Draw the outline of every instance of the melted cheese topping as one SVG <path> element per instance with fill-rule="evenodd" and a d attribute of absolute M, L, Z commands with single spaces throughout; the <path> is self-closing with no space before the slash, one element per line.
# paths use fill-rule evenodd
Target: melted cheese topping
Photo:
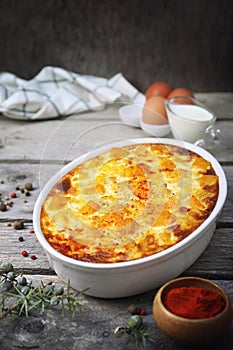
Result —
<path fill-rule="evenodd" d="M 118 148 L 114 148 L 84 162 L 65 174 L 62 178 L 50 191 L 42 206 L 41 215 L 41 229 L 48 242 L 59 252 L 75 259 L 89 262 L 104 263 L 119 262 L 133 260 L 154 254 L 172 246 L 186 237 L 202 224 L 212 211 L 217 201 L 219 188 L 218 178 L 210 162 L 194 152 L 176 146 L 160 144 L 136 144 Z"/>

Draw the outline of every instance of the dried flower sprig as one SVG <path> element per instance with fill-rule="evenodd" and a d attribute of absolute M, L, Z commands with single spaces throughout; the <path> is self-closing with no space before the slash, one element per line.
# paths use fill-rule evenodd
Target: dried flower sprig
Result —
<path fill-rule="evenodd" d="M 31 281 L 30 283 L 23 274 L 16 275 L 13 265 L 9 262 L 7 262 L 2 265 L 2 273 L 0 276 L 0 282 L 2 285 L 2 298 L 0 301 L 0 320 L 8 316 L 14 315 L 19 316 L 25 315 L 27 318 L 33 309 L 40 307 L 42 312 L 49 307 L 53 307 L 61 304 L 62 315 L 65 316 L 67 310 L 74 319 L 78 311 L 81 311 L 82 307 L 82 298 L 84 291 L 82 291 L 76 294 L 71 291 L 69 280 L 66 291 L 64 290 L 63 286 L 58 285 L 56 286 L 51 283 L 44 284 L 42 281 L 34 286 Z"/>
<path fill-rule="evenodd" d="M 115 329 L 114 334 L 115 336 L 119 338 L 125 336 L 123 335 L 127 335 L 127 343 L 131 343 L 134 344 L 135 348 L 138 349 L 142 346 L 143 349 L 146 349 L 147 342 L 155 342 L 155 340 L 153 337 L 154 333 L 152 329 L 147 326 L 143 324 L 143 320 L 141 316 L 139 315 L 132 315 L 128 321 L 126 326 L 119 326 Z"/>

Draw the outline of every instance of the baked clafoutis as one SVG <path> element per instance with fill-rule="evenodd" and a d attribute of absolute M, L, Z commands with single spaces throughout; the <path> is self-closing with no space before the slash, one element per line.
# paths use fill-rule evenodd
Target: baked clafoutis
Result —
<path fill-rule="evenodd" d="M 42 232 L 49 244 L 57 251 L 64 255 L 77 260 L 94 263 L 113 263 L 129 261 L 149 256 L 162 251 L 176 244 L 191 234 L 208 218 L 215 206 L 219 193 L 219 180 L 211 163 L 198 154 L 180 146 L 158 143 L 137 143 L 117 148 L 113 148 L 84 161 L 65 174 L 52 188 L 42 204 L 40 222 Z"/>

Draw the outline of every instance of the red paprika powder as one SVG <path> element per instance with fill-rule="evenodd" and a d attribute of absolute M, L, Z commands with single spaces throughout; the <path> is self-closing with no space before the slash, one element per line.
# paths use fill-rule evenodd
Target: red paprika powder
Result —
<path fill-rule="evenodd" d="M 169 311 L 178 316 L 191 319 L 199 319 L 208 318 L 216 315 L 224 309 L 226 305 L 225 301 L 221 295 L 209 289 L 200 287 L 192 286 L 186 287 L 180 287 L 172 289 L 167 292 L 163 298 L 163 302 L 165 306 Z"/>

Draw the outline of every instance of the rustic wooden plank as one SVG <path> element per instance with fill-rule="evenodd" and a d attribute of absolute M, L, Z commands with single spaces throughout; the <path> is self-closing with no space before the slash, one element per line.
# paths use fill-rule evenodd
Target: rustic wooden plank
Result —
<path fill-rule="evenodd" d="M 41 122 L 27 122 L 4 121 L 1 131 L 0 140 L 2 137 L 2 146 L 0 149 L 0 159 L 8 159 L 26 161 L 34 160 L 41 161 L 52 160 L 69 161 L 79 156 L 104 143 L 131 138 L 145 137 L 144 133 L 141 129 L 128 126 L 122 123 L 118 115 L 117 109 L 110 108 L 102 112 L 94 113 L 85 113 L 67 118 L 62 120 L 52 120 Z"/>
<path fill-rule="evenodd" d="M 0 182 L 5 182 L 0 184 L 0 191 L 3 202 L 7 196 L 12 203 L 12 207 L 7 206 L 7 211 L 1 212 L 0 210 L 0 220 L 4 220 L 5 222 L 20 219 L 31 222 L 35 202 L 41 190 L 50 177 L 54 175 L 63 166 L 60 164 L 14 164 L 2 163 L 0 166 Z M 16 187 L 23 188 L 26 182 L 31 182 L 33 186 L 33 190 L 29 192 L 30 196 L 27 196 L 19 190 L 16 190 Z M 16 193 L 17 197 L 11 199 L 10 194 L 12 191 Z M 24 203 L 25 199 L 28 202 Z"/>
<path fill-rule="evenodd" d="M 42 279 L 45 283 L 49 280 L 62 283 L 51 268 L 43 250 L 36 238 L 35 234 L 31 233 L 32 228 L 32 213 L 35 201 L 44 183 L 68 161 L 84 151 L 86 146 L 93 147 L 93 131 L 83 139 L 77 148 L 75 142 L 80 132 L 86 130 L 87 126 L 101 125 L 105 122 L 112 122 L 117 121 L 118 116 L 110 107 L 111 113 L 106 109 L 102 114 L 96 113 L 88 113 L 77 116 L 72 116 L 70 120 L 62 120 L 32 123 L 12 121 L 0 117 L 1 126 L 0 135 L 3 135 L 4 147 L 0 148 L 0 180 L 4 179 L 4 183 L 0 183 L 0 190 L 3 199 L 18 186 L 22 186 L 27 182 L 33 182 L 34 189 L 29 197 L 25 197 L 20 191 L 16 191 L 18 198 L 12 199 L 14 207 L 9 207 L 6 212 L 0 212 L 0 261 L 11 260 L 18 271 L 24 271 L 35 282 Z M 130 350 L 135 347 L 125 345 L 124 339 L 114 339 L 113 332 L 116 326 L 125 324 L 129 316 L 127 306 L 131 303 L 136 303 L 148 311 L 145 321 L 155 329 L 156 345 L 149 345 L 147 349 L 163 349 L 180 350 L 185 348 L 177 345 L 160 332 L 154 323 L 151 311 L 152 302 L 157 289 L 150 292 L 137 296 L 115 300 L 107 300 L 88 297 L 84 297 L 83 315 L 74 320 L 69 317 L 63 321 L 58 310 L 48 311 L 45 315 L 35 314 L 30 319 L 10 320 L 5 320 L 1 323 L 0 332 L 0 350 L 10 350 L 16 348 L 36 348 L 40 350 L 69 348 L 71 350 L 81 349 L 90 350 L 94 348 L 106 350 L 110 348 Z M 233 302 L 233 230 L 232 226 L 233 184 L 233 177 L 231 131 L 232 122 L 223 119 L 231 119 L 231 114 L 226 113 L 218 123 L 224 132 L 223 143 L 214 151 L 218 159 L 223 162 L 229 185 L 228 197 L 218 222 L 218 227 L 208 247 L 192 266 L 183 273 L 184 276 L 191 275 L 214 279 L 225 288 Z M 222 339 L 210 348 L 214 349 L 233 349 L 233 329 Z M 23 230 L 15 230 L 12 225 L 15 219 L 24 219 L 25 226 Z M 99 143 L 106 139 L 106 128 L 101 133 L 99 128 L 94 138 Z M 108 135 L 108 139 L 119 138 L 123 136 L 120 129 Z M 212 101 L 209 94 L 206 102 L 215 103 L 217 96 L 212 96 Z M 28 250 L 29 257 L 22 257 L 21 250 Z M 141 131 L 130 128 L 130 133 L 136 131 L 141 138 Z M 225 102 L 231 104 L 231 100 L 224 94 Z M 36 260 L 30 259 L 31 255 L 36 255 Z M 23 242 L 19 242 L 19 236 L 24 238 Z M 27 199 L 27 203 L 23 203 L 22 199 Z M 124 135 L 129 135 L 127 130 Z"/>
<path fill-rule="evenodd" d="M 18 269 L 24 269 L 25 273 L 30 273 L 35 274 L 42 273 L 43 275 L 48 274 L 54 274 L 50 266 L 43 250 L 37 240 L 35 234 L 31 234 L 32 224 L 25 224 L 25 228 L 21 230 L 16 230 L 11 226 L 6 226 L 6 223 L 0 223 L 0 261 L 11 260 Z M 218 228 L 215 232 L 211 241 L 210 244 L 202 255 L 190 268 L 186 270 L 185 275 L 193 274 L 194 275 L 209 276 L 212 278 L 233 279 L 233 228 Z M 21 253 L 24 250 L 28 251 L 29 255 L 27 258 L 23 257 Z M 32 261 L 31 255 L 36 255 L 37 259 Z M 20 236 L 24 238 L 23 242 L 18 241 Z"/>
<path fill-rule="evenodd" d="M 233 117 L 233 93 L 215 92 L 217 93 L 195 93 L 195 98 L 196 98 L 204 104 L 210 107 L 216 114 L 218 119 L 232 119 Z"/>
<path fill-rule="evenodd" d="M 226 279 L 233 280 L 233 228 L 227 229 L 220 228 L 216 230 L 210 243 L 206 250 L 204 252 L 190 268 L 185 271 L 184 275 L 192 275 L 201 276 L 205 278 Z"/>
<path fill-rule="evenodd" d="M 132 128 L 121 123 L 118 113 L 118 109 L 121 104 L 114 104 L 101 111 L 91 112 L 84 113 L 57 120 L 39 121 L 30 122 L 26 121 L 16 121 L 0 116 L 1 127 L 0 132 L 0 160 L 34 161 L 69 161 L 99 145 L 105 142 L 114 141 L 122 139 L 144 137 L 146 136 L 142 130 L 138 128 Z M 199 98 L 211 106 L 220 111 L 217 126 L 221 129 L 223 138 L 221 144 L 215 149 L 210 151 L 221 161 L 233 161 L 232 128 L 232 121 L 233 93 L 220 94 L 198 94 Z M 229 119 L 227 121 L 220 119 Z"/>
<path fill-rule="evenodd" d="M 106 143 L 110 143 L 129 139 L 149 137 L 139 128 L 131 127 L 113 119 L 109 119 L 108 122 L 101 120 L 96 121 L 80 120 L 77 115 L 77 120 L 73 119 L 68 122 L 54 121 L 49 121 L 37 124 L 28 124 L 11 133 L 6 137 L 0 150 L 0 161 L 8 160 L 20 162 L 43 162 L 56 161 L 65 162 L 70 161 L 81 155 Z M 220 144 L 210 151 L 218 160 L 224 162 L 229 161 L 233 162 L 233 150 L 232 137 L 233 121 L 218 121 L 217 126 L 221 131 L 222 135 L 222 139 Z M 166 138 L 174 138 L 170 133 Z"/>
<path fill-rule="evenodd" d="M 70 161 L 83 154 L 105 143 L 112 142 L 134 138 L 138 138 L 149 137 L 140 129 L 127 126 L 118 121 L 109 120 L 107 124 L 104 120 L 92 121 L 85 121 L 76 119 L 66 123 L 56 121 L 38 124 L 29 124 L 20 128 L 15 132 L 9 133 L 2 142 L 2 146 L 0 149 L 0 160 L 29 161 L 35 160 L 38 161 Z M 217 126 L 222 131 L 222 141 L 216 148 L 210 151 L 221 161 L 233 161 L 232 130 L 233 122 L 218 121 Z M 167 137 L 173 138 L 170 133 Z"/>
<path fill-rule="evenodd" d="M 33 228 L 32 223 L 25 223 L 23 229 L 19 230 L 14 229 L 13 225 L 11 226 L 6 226 L 6 223 L 0 223 L 0 261 L 12 261 L 13 264 L 18 270 L 23 269 L 24 272 L 38 274 L 42 273 L 44 275 L 48 274 L 49 275 L 54 274 L 54 273 L 50 266 L 43 250 L 41 246 L 36 237 L 35 233 L 30 233 Z M 24 257 L 21 252 L 25 250 L 28 252 L 28 256 Z M 30 257 L 34 255 L 37 258 L 34 260 Z M 23 241 L 19 241 L 19 237 L 23 237 Z"/>
<path fill-rule="evenodd" d="M 232 216 L 233 210 L 233 167 L 231 166 L 223 166 L 224 171 L 226 175 L 227 180 L 227 184 L 228 190 L 226 201 L 224 205 L 220 216 L 218 220 L 220 226 L 221 225 L 232 223 L 233 219 L 233 214 Z"/>
<path fill-rule="evenodd" d="M 47 311 L 43 314 L 37 313 L 33 313 L 28 319 L 24 318 L 16 319 L 8 319 L 1 321 L 0 334 L 0 346 L 1 350 L 21 349 L 32 349 L 47 350 L 48 348 L 52 350 L 61 350 L 65 348 L 71 350 L 81 349 L 90 350 L 94 348 L 98 350 L 120 349 L 129 350 L 135 349 L 134 346 L 126 344 L 126 338 L 114 338 L 114 330 L 117 326 L 126 324 L 130 316 L 127 310 L 128 306 L 133 303 L 146 310 L 148 314 L 143 318 L 145 324 L 151 327 L 154 333 L 155 344 L 148 343 L 147 350 L 157 349 L 184 350 L 190 348 L 178 345 L 164 335 L 158 328 L 153 319 L 152 308 L 152 303 L 157 289 L 150 292 L 127 298 L 107 300 L 84 296 L 82 303 L 82 315 L 78 314 L 76 318 L 72 319 L 69 314 L 64 318 L 62 318 L 59 308 Z M 217 342 L 211 345 L 211 349 L 216 350 L 220 349 L 231 350 L 233 345 L 233 325 L 231 330 Z M 212 280 L 224 288 L 233 303 L 233 282 L 221 280 Z M 33 276 L 34 283 L 38 282 L 44 276 Z M 52 280 L 60 284 L 59 280 L 55 278 Z"/>

